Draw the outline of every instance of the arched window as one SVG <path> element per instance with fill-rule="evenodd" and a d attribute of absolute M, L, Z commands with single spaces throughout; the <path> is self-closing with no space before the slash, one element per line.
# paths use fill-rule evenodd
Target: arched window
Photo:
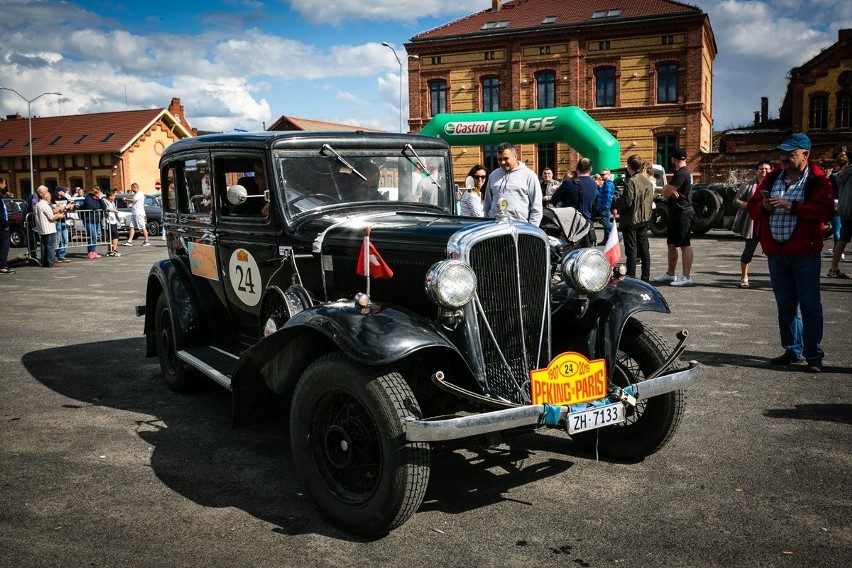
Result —
<path fill-rule="evenodd" d="M 543 71 L 536 74 L 537 96 L 537 108 L 552 108 L 556 106 L 555 85 L 555 73 L 552 71 Z"/>
<path fill-rule="evenodd" d="M 432 116 L 447 112 L 447 82 L 444 80 L 432 80 L 428 84 L 430 95 L 430 105 L 429 109 Z"/>
<path fill-rule="evenodd" d="M 596 107 L 611 107 L 616 105 L 615 67 L 602 67 L 595 70 L 595 85 Z"/>

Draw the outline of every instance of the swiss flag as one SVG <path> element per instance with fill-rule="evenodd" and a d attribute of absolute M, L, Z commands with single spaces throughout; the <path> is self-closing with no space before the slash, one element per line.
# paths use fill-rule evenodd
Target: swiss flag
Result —
<path fill-rule="evenodd" d="M 369 276 L 378 279 L 388 279 L 393 276 L 393 272 L 379 254 L 374 246 L 369 239 L 369 229 L 363 240 L 357 264 L 356 271 L 357 275 L 365 276 L 365 257 L 369 257 Z M 367 255 L 364 251 L 368 251 Z"/>
<path fill-rule="evenodd" d="M 618 238 L 616 222 L 614 219 L 611 229 L 603 251 L 604 256 L 609 260 L 611 266 L 615 266 L 619 261 L 621 257 L 621 251 Z"/>

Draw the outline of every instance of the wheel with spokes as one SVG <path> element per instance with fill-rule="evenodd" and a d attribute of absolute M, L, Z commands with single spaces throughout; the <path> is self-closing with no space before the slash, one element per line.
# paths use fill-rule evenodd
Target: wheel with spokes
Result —
<path fill-rule="evenodd" d="M 424 496 L 429 476 L 429 444 L 406 442 L 404 427 L 406 418 L 419 416 L 420 411 L 411 389 L 399 373 L 382 368 L 373 368 L 353 363 L 340 353 L 332 353 L 317 360 L 302 374 L 293 396 L 290 417 L 290 433 L 293 458 L 310 495 L 321 511 L 337 525 L 353 533 L 369 537 L 382 535 L 405 522 L 418 508 Z"/>

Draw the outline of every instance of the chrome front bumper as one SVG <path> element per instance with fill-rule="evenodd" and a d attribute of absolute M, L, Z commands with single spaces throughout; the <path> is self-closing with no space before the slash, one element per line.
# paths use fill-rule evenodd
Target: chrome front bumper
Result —
<path fill-rule="evenodd" d="M 433 442 L 448 441 L 529 426 L 536 426 L 542 423 L 546 405 L 527 405 L 464 416 L 445 419 L 419 420 L 412 418 L 407 419 L 405 425 L 407 442 Z M 699 377 L 697 361 L 690 361 L 687 368 L 627 387 L 623 391 L 637 400 L 646 399 L 673 391 L 685 389 L 695 383 Z M 567 406 L 561 406 L 559 416 L 564 419 L 572 410 Z"/>

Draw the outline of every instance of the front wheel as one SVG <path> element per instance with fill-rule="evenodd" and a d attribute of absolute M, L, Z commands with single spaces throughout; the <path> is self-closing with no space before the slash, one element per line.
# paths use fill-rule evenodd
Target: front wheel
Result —
<path fill-rule="evenodd" d="M 146 220 L 146 228 L 150 237 L 159 236 L 161 228 L 159 223 L 155 220 Z"/>
<path fill-rule="evenodd" d="M 674 391 L 647 399 L 640 399 L 635 407 L 627 407 L 625 423 L 577 434 L 572 437 L 581 447 L 612 458 L 630 461 L 638 461 L 662 448 L 672 438 L 678 427 L 684 411 L 685 400 L 683 391 Z M 611 372 L 611 382 L 621 387 L 642 381 L 661 366 L 670 350 L 665 340 L 656 332 L 632 317 L 627 323 L 621 337 L 615 369 Z M 680 362 L 676 360 L 673 366 L 678 367 Z"/>
<path fill-rule="evenodd" d="M 309 366 L 300 379 L 293 396 L 290 417 L 290 435 L 294 461 L 310 495 L 320 510 L 338 526 L 353 533 L 371 537 L 383 535 L 405 522 L 418 509 L 426 490 L 429 474 L 429 444 L 405 441 L 404 422 L 407 417 L 419 417 L 420 409 L 409 386 L 398 372 L 355 364 L 337 352 L 322 357 Z"/>
<path fill-rule="evenodd" d="M 15 226 L 10 229 L 10 245 L 13 247 L 24 247 L 26 238 L 24 230 Z"/>

